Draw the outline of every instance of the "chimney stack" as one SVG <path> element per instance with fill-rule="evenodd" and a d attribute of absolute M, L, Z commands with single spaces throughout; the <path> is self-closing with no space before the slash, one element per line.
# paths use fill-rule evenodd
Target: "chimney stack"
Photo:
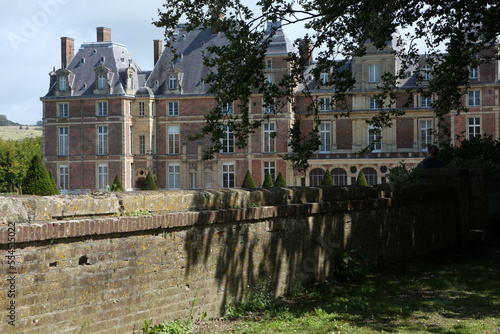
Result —
<path fill-rule="evenodd" d="M 299 52 L 300 58 L 304 61 L 304 65 L 306 65 L 306 66 L 311 64 L 313 60 L 313 44 L 311 40 L 307 39 L 301 39 L 299 43 Z"/>
<path fill-rule="evenodd" d="M 97 42 L 111 42 L 111 30 L 110 28 L 102 27 L 97 27 Z"/>
<path fill-rule="evenodd" d="M 157 63 L 162 53 L 162 41 L 160 40 L 155 40 L 153 41 L 154 47 L 154 66 Z"/>
<path fill-rule="evenodd" d="M 74 56 L 74 40 L 73 38 L 65 37 L 61 37 L 61 69 L 65 69 L 69 63 L 70 63 Z"/>

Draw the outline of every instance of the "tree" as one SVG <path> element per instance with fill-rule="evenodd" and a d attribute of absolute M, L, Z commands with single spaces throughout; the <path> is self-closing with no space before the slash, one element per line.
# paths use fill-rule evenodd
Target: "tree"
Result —
<path fill-rule="evenodd" d="M 256 185 L 254 181 L 250 171 L 248 169 L 247 172 L 245 176 L 244 180 L 241 187 L 244 188 L 256 188 Z"/>
<path fill-rule="evenodd" d="M 111 186 L 111 191 L 124 191 L 121 181 L 118 175 L 116 175 L 113 182 Z"/>
<path fill-rule="evenodd" d="M 152 172 L 148 172 L 147 176 L 144 183 L 142 187 L 142 190 L 158 190 L 157 186 L 151 173 Z"/>
<path fill-rule="evenodd" d="M 263 188 L 270 188 L 274 186 L 273 183 L 271 175 L 270 176 L 269 172 L 266 172 L 265 175 L 264 181 L 262 187 Z"/>
<path fill-rule="evenodd" d="M 277 187 L 287 187 L 287 185 L 286 181 L 281 172 L 279 172 L 277 177 L 274 183 L 274 186 Z"/>
<path fill-rule="evenodd" d="M 365 176 L 363 172 L 364 171 L 360 171 L 356 180 L 356 185 L 364 186 L 368 186 L 368 184 Z"/>
<path fill-rule="evenodd" d="M 58 188 L 54 178 L 53 179 L 52 171 L 49 170 L 48 173 L 48 177 L 50 181 L 52 186 L 52 190 L 54 193 L 55 194 L 59 194 L 60 192 Z"/>
<path fill-rule="evenodd" d="M 321 185 L 335 185 L 333 178 L 329 169 L 326 169 L 322 180 Z"/>
<path fill-rule="evenodd" d="M 431 80 L 424 82 L 422 74 L 417 74 L 415 84 L 406 89 L 408 99 L 405 103 L 398 101 L 398 105 L 409 105 L 414 93 L 437 97 L 432 103 L 435 114 L 441 120 L 453 110 L 459 112 L 466 110 L 462 99 L 468 87 L 470 68 L 491 61 L 495 56 L 496 39 L 500 28 L 500 11 L 498 3 L 485 0 L 472 1 L 468 0 L 445 1 L 429 0 L 418 1 L 376 0 L 347 1 L 343 0 L 308 0 L 300 1 L 284 0 L 261 0 L 251 9 L 239 0 L 166 0 L 163 11 L 159 11 L 159 18 L 153 24 L 165 28 L 166 46 L 172 48 L 181 36 L 175 34 L 181 19 L 186 20 L 188 30 L 214 27 L 225 36 L 228 44 L 211 46 L 205 54 L 205 64 L 211 69 L 204 81 L 210 84 L 217 105 L 206 116 L 206 122 L 200 133 L 191 139 L 209 136 L 212 144 L 203 159 L 210 159 L 221 150 L 223 132 L 219 131 L 224 123 L 232 127 L 238 148 L 246 146 L 248 136 L 283 107 L 294 100 L 297 84 L 306 84 L 302 93 L 311 102 L 302 116 L 312 117 L 314 130 L 306 134 L 300 130 L 300 118 L 296 119 L 289 133 L 289 143 L 292 153 L 285 156 L 298 171 L 307 169 L 309 156 L 319 148 L 319 104 L 311 95 L 307 84 L 311 74 L 317 82 L 324 71 L 330 74 L 326 84 L 333 87 L 332 103 L 349 114 L 349 92 L 355 88 L 356 83 L 349 66 L 353 58 L 365 56 L 368 50 L 387 50 L 388 41 L 394 41 L 392 51 L 400 64 L 399 72 L 380 73 L 379 93 L 375 95 L 380 112 L 366 121 L 381 130 L 392 125 L 395 117 L 404 114 L 404 109 L 396 108 L 396 92 L 400 91 L 399 85 L 413 65 L 423 61 L 417 46 L 423 42 L 427 47 L 425 61 L 433 73 Z M 290 72 L 275 83 L 269 84 L 264 81 L 266 51 L 280 25 L 284 27 L 303 23 L 306 33 L 301 41 L 295 41 L 295 46 L 303 51 L 304 58 L 295 53 L 288 54 Z M 250 114 L 250 96 L 254 93 L 262 94 L 264 103 L 275 103 L 274 113 L 264 115 L 260 118 Z M 229 101 L 238 101 L 239 114 L 222 118 L 222 106 Z M 305 71 L 310 56 L 309 45 L 317 54 L 316 65 L 310 73 Z M 399 27 L 413 31 L 402 36 L 393 35 Z M 292 113 L 301 117 L 293 102 Z"/>
<path fill-rule="evenodd" d="M 49 178 L 49 174 L 43 162 L 39 156 L 35 155 L 32 159 L 28 169 L 26 175 L 22 189 L 24 194 L 29 194 L 42 196 L 55 195 L 60 193 L 54 188 L 53 183 Z"/>

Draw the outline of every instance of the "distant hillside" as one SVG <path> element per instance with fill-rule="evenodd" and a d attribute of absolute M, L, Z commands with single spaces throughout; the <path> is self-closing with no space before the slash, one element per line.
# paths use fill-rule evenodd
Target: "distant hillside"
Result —
<path fill-rule="evenodd" d="M 20 125 L 20 124 L 15 122 L 9 121 L 5 115 L 0 115 L 0 126 L 11 126 Z"/>

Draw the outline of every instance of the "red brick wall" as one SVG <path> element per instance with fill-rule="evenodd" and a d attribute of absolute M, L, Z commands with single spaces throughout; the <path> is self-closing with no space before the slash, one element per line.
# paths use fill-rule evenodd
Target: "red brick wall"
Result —
<path fill-rule="evenodd" d="M 414 134 L 414 128 L 413 119 L 409 117 L 398 117 L 396 123 L 396 132 L 397 148 L 413 148 Z"/>
<path fill-rule="evenodd" d="M 352 133 L 352 120 L 348 119 L 340 119 L 336 121 L 336 139 L 337 149 L 352 149 L 353 134 Z"/>

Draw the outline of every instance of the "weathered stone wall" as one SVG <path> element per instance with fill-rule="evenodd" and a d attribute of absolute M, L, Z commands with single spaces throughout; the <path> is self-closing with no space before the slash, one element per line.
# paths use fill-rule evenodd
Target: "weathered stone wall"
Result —
<path fill-rule="evenodd" d="M 370 266 L 392 262 L 435 251 L 455 244 L 457 237 L 457 203 L 450 194 L 452 186 L 416 185 L 383 191 L 377 188 L 359 187 L 279 188 L 264 190 L 167 191 L 43 197 L 1 197 L 0 252 L 3 276 L 0 293 L 1 324 L 0 333 L 75 333 L 88 321 L 87 333 L 139 333 L 144 319 L 158 321 L 187 316 L 193 301 L 197 299 L 194 309 L 195 317 L 206 311 L 209 316 L 222 315 L 229 300 L 238 301 L 247 286 L 267 280 L 279 294 L 312 277 L 321 279 L 334 275 L 334 258 L 341 250 L 361 247 L 365 252 Z M 149 210 L 153 215 L 135 216 L 140 210 Z M 9 243 L 9 232 L 15 240 Z M 15 326 L 8 325 L 14 319 Z"/>

